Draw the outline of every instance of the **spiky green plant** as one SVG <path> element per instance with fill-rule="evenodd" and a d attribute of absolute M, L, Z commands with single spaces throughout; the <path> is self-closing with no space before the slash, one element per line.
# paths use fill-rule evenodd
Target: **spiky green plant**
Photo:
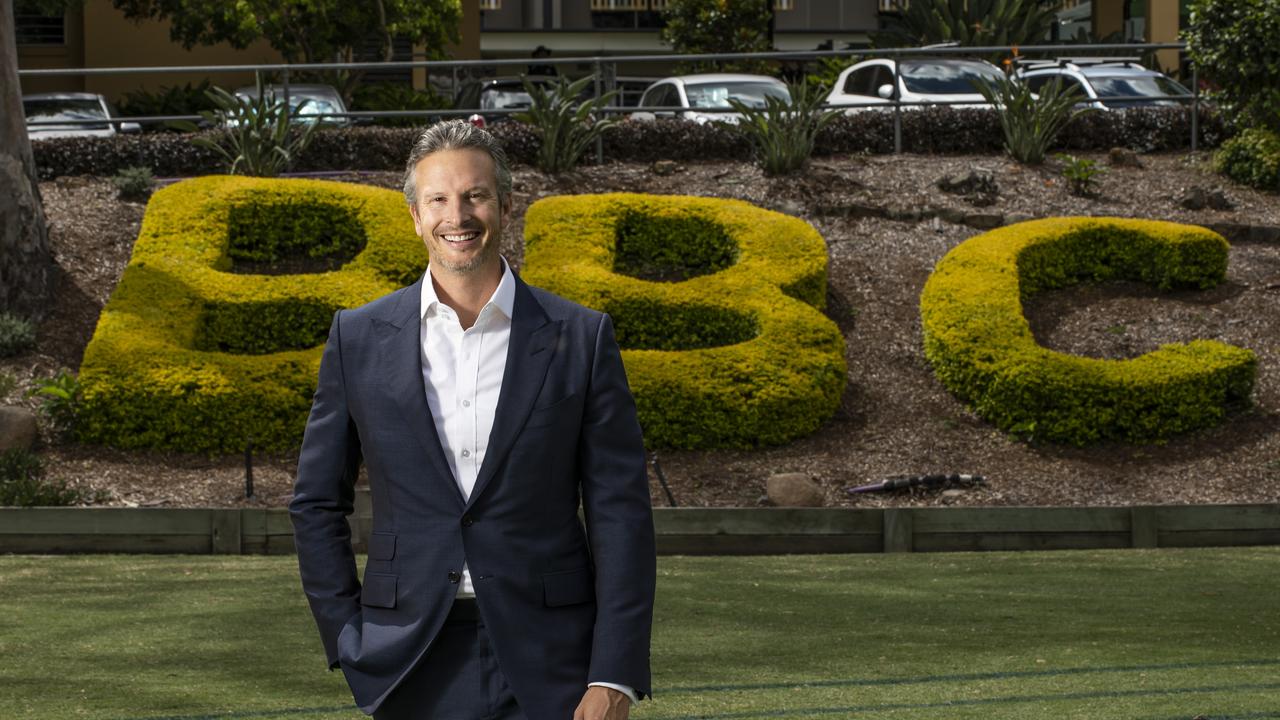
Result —
<path fill-rule="evenodd" d="M 306 124 L 294 122 L 293 117 L 310 101 L 305 101 L 291 112 L 283 99 L 277 99 L 264 91 L 262 80 L 258 75 L 256 97 L 246 99 L 215 86 L 208 93 L 209 99 L 217 106 L 216 110 L 199 112 L 201 116 L 218 131 L 217 137 L 198 137 L 192 140 L 194 144 L 214 151 L 227 163 L 228 173 L 262 177 L 274 177 L 287 168 L 310 143 L 319 123 Z M 197 129 L 194 124 L 184 123 L 184 129 L 193 131 Z"/>
<path fill-rule="evenodd" d="M 1086 106 L 1076 107 L 1084 97 L 1077 86 L 1064 84 L 1058 79 L 1049 82 L 1040 91 L 1038 97 L 1023 83 L 1007 77 L 992 83 L 983 79 L 976 82 L 976 88 L 998 111 L 1007 152 L 1020 163 L 1039 166 L 1044 160 L 1045 154 L 1063 127 L 1075 117 L 1095 109 Z"/>
<path fill-rule="evenodd" d="M 757 162 L 766 175 L 782 175 L 792 173 L 804 167 L 812 153 L 818 132 L 842 111 L 822 108 L 826 94 L 826 86 L 812 84 L 806 79 L 799 83 L 789 85 L 790 102 L 765 94 L 763 107 L 745 105 L 735 97 L 727 101 L 742 117 L 738 126 L 749 138 L 755 151 Z"/>
<path fill-rule="evenodd" d="M 515 114 L 517 120 L 533 125 L 541 140 L 535 163 L 545 173 L 558 174 L 574 168 L 585 150 L 609 127 L 617 123 L 617 119 L 603 116 L 602 111 L 618 93 L 615 91 L 606 92 L 597 98 L 579 99 L 594 78 L 587 76 L 571 82 L 561 77 L 548 86 L 539 86 L 522 77 L 525 90 L 531 97 L 531 105 L 527 111 Z"/>

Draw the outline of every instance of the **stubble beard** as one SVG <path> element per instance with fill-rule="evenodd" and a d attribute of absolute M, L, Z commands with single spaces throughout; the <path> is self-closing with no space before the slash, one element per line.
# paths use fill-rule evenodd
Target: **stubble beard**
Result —
<path fill-rule="evenodd" d="M 472 275 L 482 270 L 489 261 L 498 254 L 501 229 L 488 238 L 489 242 L 482 246 L 479 252 L 472 255 L 461 261 L 455 261 L 446 257 L 441 252 L 441 257 L 431 257 L 430 261 L 434 264 L 438 263 L 444 270 L 456 275 Z M 441 247 L 448 248 L 448 241 L 440 236 L 434 238 Z"/>

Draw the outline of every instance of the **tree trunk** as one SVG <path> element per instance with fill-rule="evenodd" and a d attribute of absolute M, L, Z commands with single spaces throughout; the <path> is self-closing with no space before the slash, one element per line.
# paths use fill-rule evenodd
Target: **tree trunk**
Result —
<path fill-rule="evenodd" d="M 13 0 L 0 0 L 0 310 L 33 319 L 40 319 L 45 313 L 53 279 L 53 262 L 49 246 L 47 226 L 39 193 L 33 157 L 22 108 L 17 63 L 17 52 Z"/>

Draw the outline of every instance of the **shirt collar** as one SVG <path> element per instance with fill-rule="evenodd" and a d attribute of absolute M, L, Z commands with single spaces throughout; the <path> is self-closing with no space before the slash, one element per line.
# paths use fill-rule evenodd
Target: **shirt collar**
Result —
<path fill-rule="evenodd" d="M 503 272 L 498 286 L 484 307 L 493 306 L 509 320 L 512 318 L 514 309 L 515 287 L 514 276 L 505 258 L 500 257 Z M 438 306 L 443 304 L 439 299 L 430 275 L 430 264 L 423 277 L 420 304 L 420 318 L 424 319 Z"/>

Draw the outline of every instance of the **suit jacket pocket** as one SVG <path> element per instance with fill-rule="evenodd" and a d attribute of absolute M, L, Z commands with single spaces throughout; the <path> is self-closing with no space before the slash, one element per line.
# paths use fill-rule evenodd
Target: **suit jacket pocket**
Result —
<path fill-rule="evenodd" d="M 588 602 L 594 600 L 594 591 L 593 572 L 588 568 L 548 573 L 543 575 L 544 593 L 544 600 L 547 607 L 565 606 Z"/>
<path fill-rule="evenodd" d="M 396 542 L 396 535 L 390 533 L 374 532 L 370 536 L 368 551 L 368 559 L 373 560 L 391 560 L 394 558 Z"/>
<path fill-rule="evenodd" d="M 553 424 L 566 413 L 574 409 L 578 393 L 573 393 L 568 396 L 546 405 L 534 408 L 524 426 L 526 428 L 538 427 Z"/>
<path fill-rule="evenodd" d="M 397 576 L 389 574 L 365 573 L 361 594 L 361 605 L 386 608 L 394 608 L 396 604 Z"/>

